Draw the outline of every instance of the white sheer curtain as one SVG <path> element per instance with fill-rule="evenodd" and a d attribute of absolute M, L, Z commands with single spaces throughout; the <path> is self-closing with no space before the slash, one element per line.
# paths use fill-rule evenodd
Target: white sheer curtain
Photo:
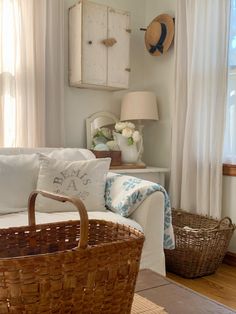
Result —
<path fill-rule="evenodd" d="M 224 162 L 228 163 L 232 163 L 236 164 L 236 0 L 231 0 L 231 12 L 230 25 L 229 48 L 229 62 L 228 67 L 229 65 L 228 78 L 228 101 L 226 117 L 225 143 L 224 148 Z"/>
<path fill-rule="evenodd" d="M 47 145 L 47 123 L 49 119 L 52 126 L 54 126 L 57 120 L 57 132 L 53 131 L 55 135 L 53 146 L 61 145 L 62 141 L 62 120 L 61 116 L 63 100 L 63 51 L 62 47 L 63 37 L 63 0 L 0 0 L 0 95 L 0 146 L 22 146 L 26 147 L 43 146 Z M 52 21 L 50 20 L 54 14 L 58 14 L 59 16 Z M 58 22 L 57 26 L 52 22 Z M 54 111 L 55 115 L 51 113 Z"/>
<path fill-rule="evenodd" d="M 192 211 L 220 217 L 221 213 L 222 167 L 223 140 L 227 87 L 227 61 L 228 27 L 230 0 L 177 0 L 175 49 L 176 57 L 175 109 L 173 119 L 172 142 L 172 151 L 170 193 L 173 207 L 186 209 Z"/>

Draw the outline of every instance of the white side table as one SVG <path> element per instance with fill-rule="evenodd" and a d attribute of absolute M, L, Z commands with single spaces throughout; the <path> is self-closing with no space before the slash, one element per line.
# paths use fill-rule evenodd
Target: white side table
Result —
<path fill-rule="evenodd" d="M 167 168 L 149 167 L 145 167 L 147 168 L 133 169 L 110 169 L 110 171 L 115 173 L 124 174 L 132 176 L 139 178 L 157 183 L 158 183 L 164 187 L 165 187 L 165 174 L 169 172 L 169 169 Z"/>

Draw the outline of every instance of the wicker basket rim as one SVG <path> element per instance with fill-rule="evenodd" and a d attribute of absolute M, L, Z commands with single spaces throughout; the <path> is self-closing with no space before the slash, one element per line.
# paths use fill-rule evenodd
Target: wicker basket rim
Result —
<path fill-rule="evenodd" d="M 202 233 L 200 234 L 212 233 L 216 233 L 220 231 L 226 230 L 229 231 L 233 231 L 235 230 L 235 226 L 231 226 L 223 228 L 217 228 L 217 229 L 213 227 L 214 228 L 191 228 L 194 230 L 185 230 L 184 227 L 180 227 L 175 225 L 173 225 L 173 228 L 179 230 L 180 230 L 186 233 L 187 234 L 197 234 Z"/>
<path fill-rule="evenodd" d="M 54 252 L 44 253 L 39 253 L 35 254 L 18 256 L 12 257 L 0 257 L 0 264 L 1 262 L 14 261 L 12 260 L 17 261 L 35 258 L 41 259 L 40 258 L 57 256 L 59 254 L 65 254 L 69 252 L 78 251 L 85 251 L 95 249 L 102 246 L 104 249 L 110 246 L 122 244 L 124 243 L 124 239 L 120 239 L 115 241 L 103 243 L 99 245 L 88 245 L 86 249 L 75 247 L 71 249 L 63 250 L 59 250 Z M 141 240 L 145 237 L 141 237 L 136 239 L 134 238 L 125 239 L 127 241 L 129 241 L 129 243 L 136 242 L 137 240 Z"/>
<path fill-rule="evenodd" d="M 111 242 L 106 242 L 99 245 L 106 247 L 111 245 L 123 243 L 124 240 L 131 242 L 136 241 L 141 239 L 146 240 L 143 232 L 133 227 L 122 224 L 115 222 L 104 220 L 93 219 L 89 219 L 89 225 L 99 224 L 104 226 L 109 225 L 109 226 L 113 225 L 116 229 L 123 229 L 126 233 L 123 239 L 114 240 Z M 67 221 L 64 221 L 48 223 L 34 225 L 32 226 L 27 226 L 13 227 L 0 229 L 0 236 L 5 234 L 9 234 L 9 232 L 12 232 L 12 236 L 16 236 L 16 233 L 27 232 L 40 232 L 47 229 L 51 227 L 56 228 L 73 225 L 80 225 L 80 220 L 71 220 Z M 11 257 L 0 257 L 0 261 L 7 261 L 11 259 L 15 259 L 30 258 L 37 256 L 50 256 L 68 252 L 78 249 L 75 247 L 67 250 L 59 250 L 54 252 L 40 253 L 30 255 L 26 255 Z M 88 245 L 87 249 L 98 247 L 98 245 Z M 80 250 L 86 250 L 85 248 Z M 133 235 L 134 237 L 130 236 Z"/>
<path fill-rule="evenodd" d="M 203 218 L 212 222 L 216 222 L 216 226 L 207 228 L 192 228 L 195 230 L 186 230 L 187 233 L 193 233 L 195 234 L 200 232 L 202 233 L 217 232 L 220 230 L 230 230 L 234 231 L 236 228 L 236 224 L 232 223 L 231 219 L 228 217 L 224 217 L 223 219 L 219 220 L 210 216 L 201 214 L 192 213 L 185 210 L 172 208 L 172 211 L 177 213 L 177 215 L 180 214 L 184 214 L 190 216 L 194 216 L 199 218 Z M 231 225 L 220 227 L 220 223 L 225 219 L 229 219 Z M 183 228 L 185 227 L 181 227 L 174 225 L 173 226 L 174 228 L 185 231 Z"/>
<path fill-rule="evenodd" d="M 47 229 L 45 228 L 50 227 L 58 228 L 67 225 L 73 225 L 80 224 L 80 220 L 66 220 L 64 221 L 53 222 L 49 223 L 37 224 L 34 226 L 29 226 L 29 225 L 13 227 L 4 228 L 0 228 L 0 234 L 7 233 L 9 233 L 9 231 L 17 232 L 24 231 L 36 231 L 41 228 Z M 88 219 L 89 223 L 95 223 L 105 225 L 113 225 L 114 227 L 118 227 L 122 228 L 127 231 L 129 230 L 132 233 L 137 233 L 138 236 L 144 236 L 144 233 L 136 228 L 123 224 L 122 224 L 115 222 L 101 219 Z"/>

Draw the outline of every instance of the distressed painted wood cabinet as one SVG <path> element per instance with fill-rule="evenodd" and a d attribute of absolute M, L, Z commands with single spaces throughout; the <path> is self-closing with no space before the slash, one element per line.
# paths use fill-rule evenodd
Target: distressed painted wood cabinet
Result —
<path fill-rule="evenodd" d="M 127 89 L 129 84 L 130 60 L 130 16 L 128 12 L 114 9 L 107 6 L 91 2 L 86 0 L 83 0 L 78 3 L 69 9 L 69 82 L 71 86 L 89 88 L 114 90 Z"/>

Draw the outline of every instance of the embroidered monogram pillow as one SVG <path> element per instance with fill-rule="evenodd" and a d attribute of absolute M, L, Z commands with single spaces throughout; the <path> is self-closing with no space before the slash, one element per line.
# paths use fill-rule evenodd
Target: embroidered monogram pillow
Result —
<path fill-rule="evenodd" d="M 42 156 L 37 185 L 37 190 L 43 190 L 69 196 L 77 196 L 83 201 L 88 211 L 105 211 L 105 199 L 104 199 L 106 179 L 110 164 L 111 158 L 103 158 L 90 160 L 76 161 L 70 161 L 58 160 L 47 157 L 43 157 Z M 74 211 L 76 210 L 75 206 L 69 203 L 61 203 L 38 195 L 36 203 L 36 208 L 38 211 L 45 212 Z"/>

